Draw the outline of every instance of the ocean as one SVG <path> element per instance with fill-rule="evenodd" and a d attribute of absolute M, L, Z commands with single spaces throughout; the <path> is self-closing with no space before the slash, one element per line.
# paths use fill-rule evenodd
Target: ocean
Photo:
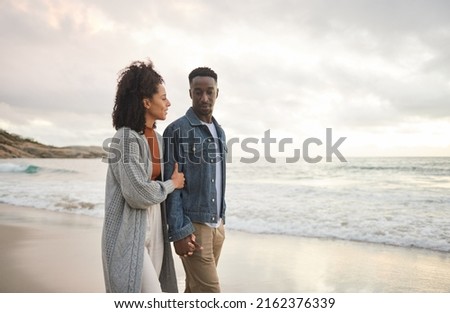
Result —
<path fill-rule="evenodd" d="M 262 161 L 253 164 L 241 163 L 237 157 L 227 165 L 227 189 L 226 193 L 227 209 L 226 228 L 253 233 L 280 234 L 305 237 L 337 239 L 384 244 L 405 247 L 414 247 L 446 252 L 450 252 L 450 157 L 374 158 L 348 158 L 346 163 L 338 162 L 309 164 L 305 162 L 286 163 L 280 158 L 275 164 Z M 104 213 L 104 190 L 107 165 L 99 159 L 1 159 L 0 164 L 0 202 L 20 206 L 28 206 L 46 210 L 67 212 L 102 218 Z"/>

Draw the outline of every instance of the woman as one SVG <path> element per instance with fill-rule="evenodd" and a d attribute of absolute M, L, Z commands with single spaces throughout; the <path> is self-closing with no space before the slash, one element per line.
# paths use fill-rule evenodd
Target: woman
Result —
<path fill-rule="evenodd" d="M 106 181 L 105 215 L 102 238 L 102 255 L 106 292 L 178 292 L 174 266 L 167 231 L 164 201 L 169 193 L 184 186 L 184 176 L 176 167 L 170 179 L 165 182 L 162 176 L 163 166 L 160 156 L 162 155 L 162 137 L 154 131 L 156 120 L 165 120 L 170 103 L 166 95 L 163 78 L 154 70 L 151 62 L 134 62 L 120 73 L 113 112 L 113 125 L 117 131 L 107 149 L 108 155 L 108 169 Z"/>

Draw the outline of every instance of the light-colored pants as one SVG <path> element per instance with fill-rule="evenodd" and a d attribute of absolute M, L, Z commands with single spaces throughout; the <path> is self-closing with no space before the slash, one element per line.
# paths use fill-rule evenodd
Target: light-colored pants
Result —
<path fill-rule="evenodd" d="M 185 293 L 217 293 L 221 291 L 217 269 L 218 262 L 225 237 L 225 232 L 223 224 L 222 222 L 218 228 L 213 228 L 203 224 L 193 223 L 195 230 L 194 234 L 198 243 L 203 246 L 203 250 L 195 251 L 193 255 L 188 257 L 181 257 L 186 275 L 186 280 Z"/>
<path fill-rule="evenodd" d="M 159 280 L 159 275 L 161 271 L 164 249 L 163 235 L 161 215 L 161 209 L 159 204 L 148 207 L 148 216 L 147 227 L 145 245 L 144 260 L 142 278 L 142 283 L 141 292 L 146 293 L 151 293 L 162 292 Z"/>

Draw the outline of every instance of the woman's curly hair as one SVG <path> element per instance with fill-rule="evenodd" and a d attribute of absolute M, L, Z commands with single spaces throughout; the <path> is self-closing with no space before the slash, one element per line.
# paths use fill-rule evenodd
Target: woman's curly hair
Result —
<path fill-rule="evenodd" d="M 164 83 L 162 76 L 154 70 L 152 62 L 135 61 L 119 73 L 117 89 L 112 116 L 113 121 L 113 125 L 116 130 L 122 127 L 128 127 L 141 134 L 145 131 L 145 109 L 143 105 L 143 99 L 151 97 L 158 92 L 158 86 Z"/>

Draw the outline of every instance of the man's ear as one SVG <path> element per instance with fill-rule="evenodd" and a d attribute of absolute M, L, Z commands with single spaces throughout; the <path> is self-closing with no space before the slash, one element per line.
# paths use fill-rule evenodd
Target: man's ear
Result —
<path fill-rule="evenodd" d="M 218 98 L 219 94 L 219 90 L 217 87 L 216 96 L 216 100 Z"/>
<path fill-rule="evenodd" d="M 193 98 L 192 95 L 192 91 L 193 90 L 189 89 L 189 95 L 191 99 Z"/>

